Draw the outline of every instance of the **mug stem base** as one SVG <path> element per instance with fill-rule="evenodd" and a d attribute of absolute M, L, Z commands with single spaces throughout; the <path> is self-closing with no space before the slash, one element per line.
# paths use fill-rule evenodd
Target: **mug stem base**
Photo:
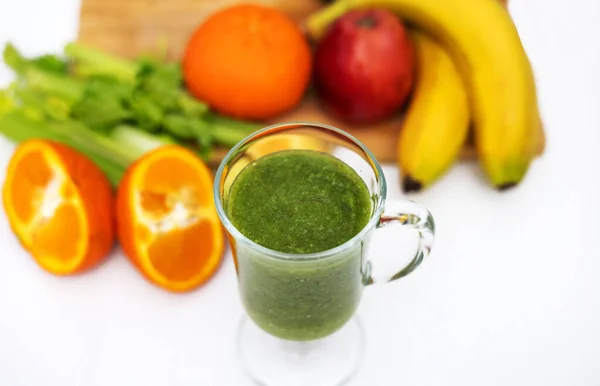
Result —
<path fill-rule="evenodd" d="M 345 384 L 357 373 L 363 362 L 365 350 L 365 340 L 363 326 L 355 315 L 345 326 L 330 336 L 317 340 L 306 342 L 298 342 L 279 339 L 265 332 L 257 326 L 253 322 L 248 316 L 244 316 L 240 322 L 237 337 L 237 352 L 242 367 L 247 376 L 259 386 L 339 386 Z"/>

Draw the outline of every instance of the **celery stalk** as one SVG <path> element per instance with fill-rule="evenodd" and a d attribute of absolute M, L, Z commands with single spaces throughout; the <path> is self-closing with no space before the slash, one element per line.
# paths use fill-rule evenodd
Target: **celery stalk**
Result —
<path fill-rule="evenodd" d="M 171 137 L 164 135 L 159 135 L 151 134 L 130 126 L 124 125 L 119 125 L 109 135 L 109 139 L 120 144 L 120 147 L 127 148 L 132 158 L 137 158 L 152 150 L 164 145 L 173 145 L 178 144 Z"/>
<path fill-rule="evenodd" d="M 232 147 L 249 135 L 263 127 L 264 126 L 255 123 L 238 121 L 229 118 L 214 114 L 209 114 L 205 119 L 208 121 L 211 134 L 216 142 L 228 147 Z"/>
<path fill-rule="evenodd" d="M 117 185 L 125 171 L 134 161 L 147 152 L 160 146 L 174 143 L 170 138 L 162 136 L 154 136 L 137 129 L 126 126 L 119 126 L 112 131 L 109 136 L 104 136 L 87 128 L 75 121 L 55 122 L 43 122 L 28 114 L 26 110 L 15 109 L 6 113 L 0 117 L 0 133 L 13 142 L 19 143 L 34 138 L 57 141 L 73 148 L 84 154 L 94 161 L 107 176 L 113 185 Z"/>
<path fill-rule="evenodd" d="M 85 82 L 72 77 L 64 75 L 55 74 L 31 67 L 24 69 L 19 80 L 18 84 L 28 89 L 54 95 L 72 104 L 81 99 L 84 94 L 86 87 Z"/>
<path fill-rule="evenodd" d="M 137 158 L 127 155 L 127 149 L 120 149 L 118 144 L 112 142 L 88 129 L 79 127 L 77 123 L 73 122 L 63 123 L 64 122 L 54 123 L 38 122 L 22 110 L 13 110 L 0 118 L 0 133 L 12 142 L 19 143 L 31 139 L 42 139 L 55 141 L 66 145 L 75 149 L 89 157 L 105 173 L 112 184 L 116 187 L 127 167 Z M 86 132 L 85 136 L 81 136 L 82 132 Z"/>
<path fill-rule="evenodd" d="M 66 45 L 64 51 L 67 57 L 74 61 L 74 70 L 77 75 L 86 77 L 93 75 L 102 75 L 112 77 L 131 84 L 135 83 L 138 72 L 140 68 L 136 62 L 125 59 L 73 42 Z"/>

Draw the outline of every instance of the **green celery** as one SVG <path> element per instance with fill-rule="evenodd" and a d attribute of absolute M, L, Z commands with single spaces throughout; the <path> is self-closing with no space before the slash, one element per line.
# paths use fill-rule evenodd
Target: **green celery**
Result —
<path fill-rule="evenodd" d="M 115 78 L 126 83 L 133 84 L 136 82 L 137 75 L 140 68 L 136 62 L 125 59 L 91 48 L 79 43 L 72 42 L 67 44 L 64 49 L 65 55 L 74 62 L 74 71 L 76 75 L 84 77 L 95 75 L 101 75 Z"/>
<path fill-rule="evenodd" d="M 14 105 L 6 92 L 0 92 L 0 133 L 12 141 L 18 143 L 34 138 L 57 141 L 73 148 L 90 157 L 106 174 L 112 184 L 116 186 L 127 168 L 141 156 L 151 150 L 164 145 L 176 144 L 177 143 L 167 136 L 152 135 L 135 128 L 123 125 L 118 126 L 107 135 L 103 135 L 92 130 L 78 122 L 70 120 L 60 121 L 48 121 L 44 113 L 40 111 L 36 114 L 34 108 L 21 108 Z"/>
<path fill-rule="evenodd" d="M 229 147 L 232 147 L 249 135 L 263 127 L 263 126 L 255 123 L 238 121 L 212 113 L 211 113 L 204 117 L 209 126 L 209 130 L 214 140 L 222 145 Z"/>
<path fill-rule="evenodd" d="M 70 104 L 66 101 L 64 99 L 28 88 L 20 88 L 17 86 L 10 87 L 14 93 L 15 98 L 24 109 L 32 109 L 44 114 L 53 119 L 61 121 L 69 118 L 70 111 Z"/>
<path fill-rule="evenodd" d="M 109 131 L 116 125 L 123 121 L 130 119 L 132 116 L 131 112 L 124 106 L 122 101 L 100 92 L 94 93 L 89 88 L 82 98 L 71 107 L 71 114 L 72 118 L 82 123 L 92 129 L 98 131 Z"/>
<path fill-rule="evenodd" d="M 15 110 L 0 116 L 0 133 L 13 142 L 18 143 L 31 139 L 41 139 L 55 141 L 71 147 L 83 153 L 99 166 L 114 186 L 118 184 L 127 166 L 134 160 L 116 159 L 110 153 L 103 149 L 101 144 L 90 142 L 89 138 L 85 141 L 79 140 L 73 131 L 77 131 L 76 124 L 71 128 L 69 124 L 61 123 L 50 123 L 38 122 L 24 111 L 20 110 Z"/>
<path fill-rule="evenodd" d="M 164 121 L 164 113 L 160 106 L 155 103 L 143 93 L 139 92 L 135 92 L 129 102 L 129 106 L 133 118 L 136 122 L 139 128 L 149 132 L 155 132 L 159 130 Z"/>
<path fill-rule="evenodd" d="M 66 61 L 55 55 L 44 55 L 30 59 L 24 58 L 16 48 L 11 44 L 9 43 L 5 45 L 3 53 L 4 62 L 16 72 L 22 72 L 27 67 L 34 67 L 46 71 L 64 74 L 66 74 L 68 67 Z"/>
<path fill-rule="evenodd" d="M 163 64 L 145 61 L 142 65 L 142 70 L 139 76 L 140 89 L 164 109 L 169 112 L 180 111 L 189 116 L 200 116 L 208 111 L 208 106 L 204 103 L 192 97 L 185 91 L 181 89 L 183 82 L 183 77 L 179 63 L 173 63 Z"/>
<path fill-rule="evenodd" d="M 137 158 L 148 152 L 165 145 L 174 145 L 179 144 L 170 137 L 166 135 L 162 135 L 150 134 L 131 126 L 123 125 L 119 125 L 109 133 L 108 138 L 115 142 L 120 144 L 123 148 L 127 148 L 132 158 Z"/>
<path fill-rule="evenodd" d="M 86 91 L 86 84 L 84 81 L 65 75 L 45 71 L 35 67 L 26 67 L 22 73 L 18 73 L 17 84 L 21 87 L 54 95 L 61 98 L 70 103 L 74 103 L 80 100 Z"/>

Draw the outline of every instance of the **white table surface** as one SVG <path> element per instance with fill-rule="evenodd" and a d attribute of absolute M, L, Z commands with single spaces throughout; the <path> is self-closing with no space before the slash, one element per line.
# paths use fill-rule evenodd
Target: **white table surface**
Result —
<path fill-rule="evenodd" d="M 600 386 L 600 171 L 600 1 L 512 0 L 511 10 L 535 69 L 539 87 L 541 109 L 548 137 L 547 153 L 532 166 L 529 176 L 518 188 L 501 194 L 486 186 L 476 165 L 460 164 L 431 189 L 410 198 L 430 207 L 437 222 L 438 239 L 430 260 L 414 274 L 398 282 L 367 289 L 359 310 L 369 335 L 365 364 L 351 386 L 503 386 L 507 385 Z M 188 295 L 172 295 L 147 284 L 118 251 L 96 270 L 74 278 L 56 278 L 42 271 L 19 246 L 0 209 L 0 386 L 190 386 L 249 385 L 235 363 L 232 343 L 234 328 L 243 312 L 237 296 L 234 268 L 228 254 L 222 268 L 208 285 Z M 0 45 L 11 40 L 28 55 L 61 50 L 62 46 L 77 35 L 78 0 L 0 0 Z M 390 187 L 390 198 L 401 198 L 396 169 L 389 165 L 385 170 Z M 0 181 L 14 146 L 0 138 Z M 5 85 L 12 78 L 6 67 L 0 65 L 0 84 Z M 390 239 L 376 250 L 389 252 L 397 246 Z"/>

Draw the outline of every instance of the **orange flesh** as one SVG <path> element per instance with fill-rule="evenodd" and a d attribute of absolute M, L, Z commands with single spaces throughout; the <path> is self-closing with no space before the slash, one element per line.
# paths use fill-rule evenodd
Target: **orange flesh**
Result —
<path fill-rule="evenodd" d="M 199 171 L 184 162 L 175 156 L 168 155 L 163 157 L 148 165 L 140 182 L 145 190 L 154 191 L 158 190 L 169 191 L 175 191 L 183 187 L 192 187 L 198 189 L 202 189 L 203 185 L 201 183 L 204 178 Z M 206 204 L 208 200 L 203 203 Z"/>
<path fill-rule="evenodd" d="M 85 215 L 81 200 L 74 184 L 67 174 L 61 162 L 51 150 L 34 142 L 20 153 L 15 155 L 15 161 L 9 169 L 5 195 L 6 210 L 15 231 L 25 246 L 42 266 L 53 272 L 68 272 L 84 258 L 85 253 L 87 228 Z"/>
<path fill-rule="evenodd" d="M 212 199 L 212 180 L 209 172 L 195 156 L 176 149 L 164 151 L 155 157 L 150 156 L 147 162 L 140 162 L 131 176 L 128 205 L 132 206 L 132 236 L 139 266 L 156 283 L 172 289 L 189 289 L 207 279 L 218 265 L 222 253 L 223 243 L 220 225 Z"/>
<path fill-rule="evenodd" d="M 153 266 L 165 276 L 176 281 L 187 281 L 191 280 L 201 272 L 206 264 L 206 257 L 210 256 L 214 246 L 211 236 L 199 240 L 198 235 L 210 235 L 212 231 L 211 226 L 207 221 L 200 221 L 192 224 L 182 229 L 173 230 L 168 233 L 158 234 L 148 249 L 148 256 Z"/>
<path fill-rule="evenodd" d="M 27 224 L 31 221 L 39 206 L 42 199 L 45 188 L 50 182 L 52 175 L 52 171 L 46 162 L 46 160 L 40 151 L 35 151 L 23 156 L 13 172 L 15 176 L 20 176 L 13 180 L 9 194 L 12 198 L 13 208 L 20 222 Z"/>
<path fill-rule="evenodd" d="M 73 241 L 83 239 L 80 209 L 72 205 L 62 205 L 57 208 L 53 218 L 46 221 L 42 221 L 38 224 L 32 227 L 30 235 L 31 239 L 32 252 L 40 256 L 48 256 L 65 264 L 68 264 L 76 256 L 80 253 L 80 244 Z"/>

